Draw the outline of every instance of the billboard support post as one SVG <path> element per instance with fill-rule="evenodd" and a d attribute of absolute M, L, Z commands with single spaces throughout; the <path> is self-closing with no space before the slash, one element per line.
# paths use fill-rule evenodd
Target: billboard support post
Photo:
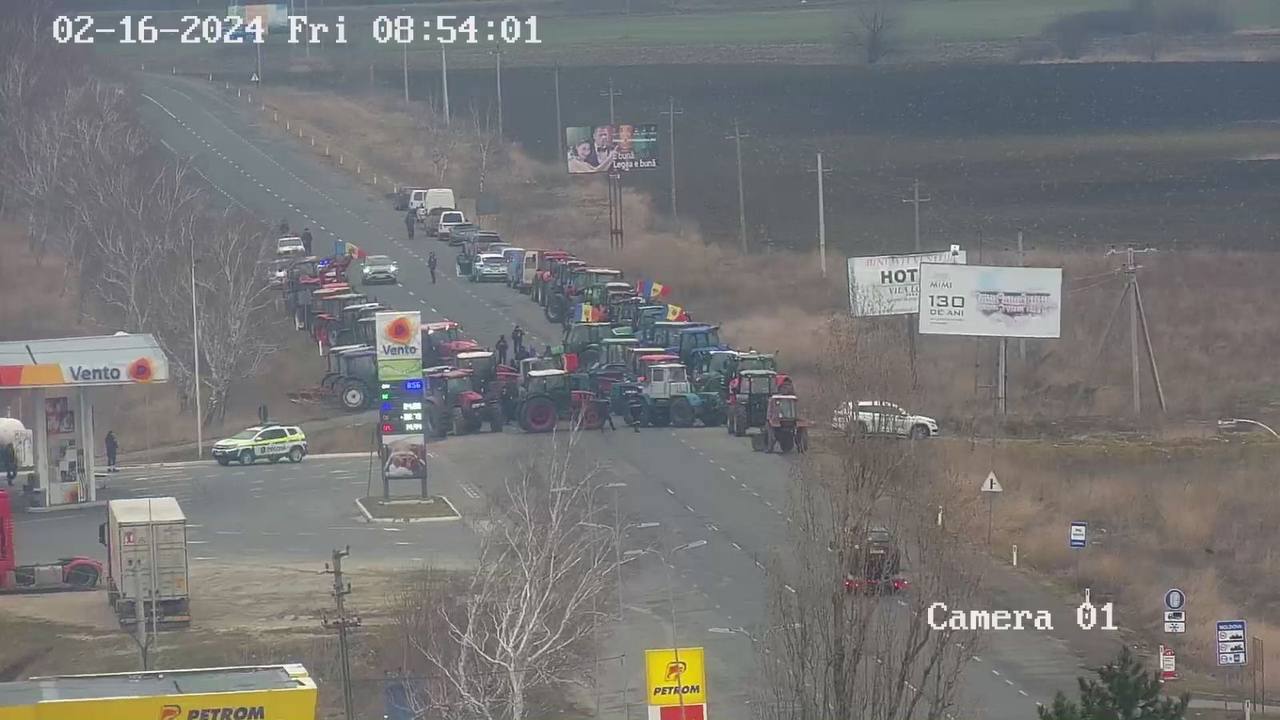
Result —
<path fill-rule="evenodd" d="M 904 203 L 911 203 L 914 207 L 914 248 L 917 253 L 921 252 L 920 218 L 920 203 L 931 201 L 930 197 L 920 198 L 920 183 L 918 178 L 913 181 L 913 197 L 901 200 Z"/>
<path fill-rule="evenodd" d="M 1017 248 L 1019 264 L 1020 267 L 1025 266 L 1024 239 L 1024 233 L 1020 228 L 1017 232 Z M 1026 349 L 1026 338 L 1018 338 L 1019 355 L 1020 361 L 1025 364 L 1027 358 Z"/>
<path fill-rule="evenodd" d="M 1007 360 L 1008 338 L 1000 337 L 999 342 L 997 364 L 997 395 L 998 411 L 1001 416 L 1007 414 Z"/>
<path fill-rule="evenodd" d="M 624 239 L 622 212 L 622 197 L 621 172 L 613 171 L 608 174 L 610 232 L 610 248 L 616 251 L 623 249 Z"/>

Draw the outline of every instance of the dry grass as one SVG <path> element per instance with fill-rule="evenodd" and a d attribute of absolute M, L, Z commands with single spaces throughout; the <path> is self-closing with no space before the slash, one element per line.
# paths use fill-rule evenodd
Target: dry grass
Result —
<path fill-rule="evenodd" d="M 1119 622 L 1157 636 L 1163 590 L 1176 586 L 1188 592 L 1189 632 L 1179 640 L 1179 651 L 1203 668 L 1213 667 L 1213 621 L 1241 616 L 1249 618 L 1251 633 L 1264 639 L 1272 668 L 1280 657 L 1280 621 L 1270 600 L 1280 593 L 1280 533 L 1272 519 L 1280 509 L 1274 501 L 1274 466 L 1280 458 L 1280 443 L 1204 441 L 1160 445 L 1109 443 L 1057 446 L 1020 442 L 970 448 L 960 442 L 934 446 L 935 460 L 955 485 L 946 509 L 947 523 L 961 536 L 985 537 L 987 518 L 986 498 L 973 491 L 989 470 L 996 470 L 1005 491 L 995 499 L 993 548 L 1005 558 L 1016 543 L 1020 563 L 1074 585 L 1077 559 L 1081 586 L 1115 598 Z M 1071 551 L 1067 545 L 1067 528 L 1071 521 L 1088 521 L 1091 546 L 1084 551 Z"/>
<path fill-rule="evenodd" d="M 79 317 L 76 308 L 75 277 L 71 278 L 70 287 L 64 290 L 64 259 L 48 254 L 40 262 L 30 250 L 25 227 L 0 221 L 0 288 L 5 300 L 0 303 L 0 341 L 71 336 L 101 331 L 94 324 Z"/>

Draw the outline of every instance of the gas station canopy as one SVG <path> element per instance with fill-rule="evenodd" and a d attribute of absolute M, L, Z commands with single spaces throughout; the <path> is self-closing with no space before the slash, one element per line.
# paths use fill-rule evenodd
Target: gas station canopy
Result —
<path fill-rule="evenodd" d="M 168 366 L 165 354 L 151 334 L 118 333 L 114 335 L 0 342 L 0 389 L 39 388 L 61 388 L 158 383 L 168 381 Z"/>

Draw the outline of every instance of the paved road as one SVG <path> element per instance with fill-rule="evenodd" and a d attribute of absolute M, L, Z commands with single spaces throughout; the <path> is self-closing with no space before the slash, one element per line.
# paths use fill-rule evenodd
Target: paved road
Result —
<path fill-rule="evenodd" d="M 611 466 L 611 472 L 628 485 L 619 498 L 625 516 L 636 522 L 662 522 L 660 531 L 638 531 L 629 543 L 670 547 L 703 539 L 707 544 L 672 557 L 677 588 L 677 634 L 682 642 L 708 645 L 713 703 L 742 708 L 754 676 L 748 639 L 709 632 L 710 627 L 756 626 L 764 621 L 766 558 L 784 536 L 786 459 L 749 453 L 744 442 L 713 428 L 677 432 L 653 429 L 637 435 L 629 432 L 593 434 L 584 444 L 585 451 Z M 167 77 L 146 77 L 142 115 L 177 154 L 197 156 L 200 169 L 219 190 L 273 224 L 286 216 L 292 227 L 311 226 L 319 249 L 340 238 L 402 261 L 402 286 L 379 288 L 374 294 L 399 308 L 421 308 L 425 319 L 446 318 L 462 322 L 473 336 L 490 343 L 518 322 L 526 329 L 528 341 L 541 345 L 558 339 L 558 333 L 526 298 L 499 285 L 475 286 L 440 273 L 440 284 L 431 286 L 424 267 L 428 251 L 436 250 L 443 270 L 451 265 L 453 252 L 432 240 L 406 241 L 401 217 L 382 199 L 318 162 L 308 151 L 269 128 L 260 127 L 216 86 Z M 1057 689 L 1071 690 L 1081 661 L 1060 641 L 1005 632 L 988 637 L 987 648 L 966 667 L 965 704 L 969 715 L 1000 720 L 1024 720 Z M 657 619 L 666 613 L 665 574 L 660 563 L 647 558 L 628 566 L 626 603 L 634 609 L 614 649 L 638 659 L 641 648 L 669 642 L 670 627 Z M 510 433 L 501 438 L 508 459 L 533 453 L 546 439 Z M 633 687 L 632 713 L 644 716 Z M 452 441 L 435 446 L 437 453 L 451 454 Z M 495 478 L 473 476 L 473 482 L 484 487 Z M 629 661 L 628 676 L 638 677 L 638 665 Z M 602 701 L 615 707 L 620 695 Z M 1010 602 L 996 607 L 1024 607 Z"/>

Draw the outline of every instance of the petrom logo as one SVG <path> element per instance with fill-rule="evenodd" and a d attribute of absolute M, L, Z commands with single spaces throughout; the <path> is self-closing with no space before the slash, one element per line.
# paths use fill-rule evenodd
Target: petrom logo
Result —
<path fill-rule="evenodd" d="M 191 708 L 183 717 L 181 705 L 165 705 L 161 710 L 158 720 L 179 720 L 183 718 L 187 720 L 266 720 L 265 707 L 260 706 L 217 707 L 209 708 Z"/>

